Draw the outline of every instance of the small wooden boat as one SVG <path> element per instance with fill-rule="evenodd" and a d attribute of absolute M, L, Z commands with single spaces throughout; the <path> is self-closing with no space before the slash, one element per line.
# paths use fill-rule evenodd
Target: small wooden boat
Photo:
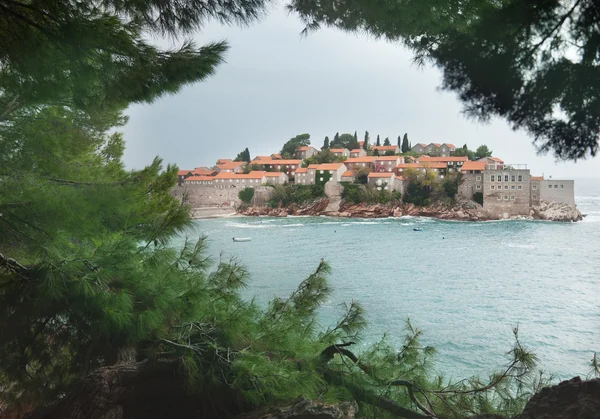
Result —
<path fill-rule="evenodd" d="M 251 239 L 250 237 L 246 237 L 236 238 L 234 236 L 233 241 L 234 242 L 247 242 L 251 241 Z"/>
<path fill-rule="evenodd" d="M 413 231 L 423 231 L 422 228 L 413 228 Z"/>

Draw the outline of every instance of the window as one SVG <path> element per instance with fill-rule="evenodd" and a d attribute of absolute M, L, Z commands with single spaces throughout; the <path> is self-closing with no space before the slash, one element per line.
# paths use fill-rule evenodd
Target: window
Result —
<path fill-rule="evenodd" d="M 504 198 L 504 200 L 508 200 L 509 196 L 508 198 L 508 195 L 505 195 Z"/>
<path fill-rule="evenodd" d="M 323 181 L 325 179 L 322 177 L 320 177 L 320 181 Z"/>
<path fill-rule="evenodd" d="M 533 185 L 532 188 L 533 190 L 537 190 L 537 185 Z"/>
<path fill-rule="evenodd" d="M 552 189 L 552 185 L 548 185 L 550 189 L 551 187 Z"/>
<path fill-rule="evenodd" d="M 490 189 L 494 190 L 495 188 L 495 186 L 494 185 L 490 185 Z"/>
<path fill-rule="evenodd" d="M 518 182 L 522 182 L 523 176 L 522 175 L 518 175 Z"/>
<path fill-rule="evenodd" d="M 564 188 L 564 185 L 562 184 L 561 183 L 560 188 Z"/>
<path fill-rule="evenodd" d="M 558 188 L 558 185 L 554 185 L 554 188 Z"/>
<path fill-rule="evenodd" d="M 516 177 L 517 176 L 513 175 L 511 177 L 511 182 L 515 182 Z"/>
<path fill-rule="evenodd" d="M 533 199 L 537 199 L 537 195 L 535 193 L 533 196 Z"/>
<path fill-rule="evenodd" d="M 520 190 L 522 190 L 522 186 L 520 185 L 518 185 L 517 189 Z"/>
<path fill-rule="evenodd" d="M 504 188 L 506 190 L 510 189 L 509 188 L 509 185 L 505 185 Z"/>
<path fill-rule="evenodd" d="M 513 195 L 511 195 L 510 199 L 513 200 L 515 200 L 515 196 Z"/>
<path fill-rule="evenodd" d="M 477 184 L 479 185 L 476 185 L 476 190 L 481 190 L 481 185 Z"/>
<path fill-rule="evenodd" d="M 495 180 L 495 175 L 491 175 L 490 181 L 491 180 L 493 183 Z"/>
<path fill-rule="evenodd" d="M 511 185 L 511 190 L 515 190 L 515 185 Z"/>
<path fill-rule="evenodd" d="M 502 200 L 502 196 L 500 195 L 498 195 L 498 200 Z"/>
<path fill-rule="evenodd" d="M 497 178 L 498 182 L 501 182 L 501 175 L 498 175 L 498 180 Z"/>
<path fill-rule="evenodd" d="M 507 175 L 504 176 L 504 181 L 507 182 L 509 181 L 509 176 Z"/>
<path fill-rule="evenodd" d="M 481 181 L 481 176 L 476 176 L 476 181 Z"/>

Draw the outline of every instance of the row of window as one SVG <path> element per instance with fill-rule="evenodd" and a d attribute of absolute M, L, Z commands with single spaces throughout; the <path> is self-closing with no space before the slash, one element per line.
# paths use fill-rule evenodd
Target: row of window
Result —
<path fill-rule="evenodd" d="M 510 185 L 510 189 L 512 190 L 519 189 L 517 190 L 522 190 L 522 185 L 518 185 L 515 189 L 515 185 Z M 500 190 L 502 189 L 502 185 L 498 185 L 496 189 Z M 509 185 L 505 185 L 503 189 L 507 190 L 509 189 Z M 493 190 L 495 189 L 495 185 L 490 185 L 490 189 Z"/>
<path fill-rule="evenodd" d="M 515 178 L 519 182 L 523 182 L 523 176 L 521 175 L 504 175 L 504 181 L 507 182 L 509 181 L 509 177 L 511 182 L 515 182 Z M 502 180 L 503 175 L 491 175 L 490 178 L 491 181 L 494 182 L 496 177 L 498 182 L 501 182 Z"/>
<path fill-rule="evenodd" d="M 557 188 L 560 186 L 556 184 L 554 185 L 548 185 L 549 188 L 553 188 L 551 187 Z M 561 183 L 560 188 L 564 188 L 564 185 L 562 184 Z"/>
<path fill-rule="evenodd" d="M 502 200 L 504 197 L 504 200 L 509 200 L 509 196 L 505 194 L 503 198 L 502 195 L 498 195 L 497 199 L 500 200 Z M 510 200 L 515 200 L 515 195 L 510 195 Z"/>

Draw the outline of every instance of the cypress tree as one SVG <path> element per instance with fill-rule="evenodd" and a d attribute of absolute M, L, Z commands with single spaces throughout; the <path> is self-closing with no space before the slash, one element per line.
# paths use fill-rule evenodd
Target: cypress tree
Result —
<path fill-rule="evenodd" d="M 336 132 L 335 136 L 334 137 L 333 145 L 337 146 L 335 147 L 339 146 L 339 140 L 340 142 L 339 136 L 339 132 Z"/>
<path fill-rule="evenodd" d="M 401 149 L 403 153 L 405 153 L 409 151 L 411 147 L 410 147 L 408 138 L 407 133 L 405 133 L 402 141 L 402 145 Z"/>
<path fill-rule="evenodd" d="M 369 141 L 369 132 L 367 131 L 365 131 L 364 140 L 365 143 Z"/>
<path fill-rule="evenodd" d="M 377 136 L 376 142 L 376 146 L 381 146 L 379 133 Z"/>
<path fill-rule="evenodd" d="M 330 141 L 327 135 L 324 140 L 323 146 L 322 149 L 329 149 L 330 145 L 329 143 Z"/>

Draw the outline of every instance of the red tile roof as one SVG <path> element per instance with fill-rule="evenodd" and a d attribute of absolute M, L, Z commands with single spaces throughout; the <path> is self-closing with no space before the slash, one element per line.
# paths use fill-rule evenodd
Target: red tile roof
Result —
<path fill-rule="evenodd" d="M 401 157 L 397 156 L 375 156 L 375 161 L 394 161 L 399 159 Z"/>
<path fill-rule="evenodd" d="M 191 172 L 193 175 L 204 176 L 210 176 L 215 174 L 216 172 L 213 170 L 208 169 L 206 170 L 200 169 L 196 169 Z"/>
<path fill-rule="evenodd" d="M 286 174 L 282 172 L 265 172 L 264 176 L 269 177 L 281 177 L 279 176 Z"/>
<path fill-rule="evenodd" d="M 342 163 L 324 163 L 326 164 L 313 165 L 309 165 L 309 168 L 313 168 L 317 170 L 337 170 L 344 164 Z"/>
<path fill-rule="evenodd" d="M 349 170 L 345 172 L 342 175 L 342 177 L 354 177 L 354 171 Z"/>
<path fill-rule="evenodd" d="M 365 151 L 364 149 L 360 148 L 356 149 L 352 149 L 351 152 L 352 153 L 356 153 L 360 152 Z"/>
<path fill-rule="evenodd" d="M 246 164 L 246 162 L 238 162 L 231 161 L 220 164 L 217 164 L 217 167 L 222 170 L 232 170 L 238 167 L 242 166 Z"/>
<path fill-rule="evenodd" d="M 501 159 L 496 157 L 490 157 L 490 159 L 498 163 L 504 164 L 503 163 L 505 162 Z"/>
<path fill-rule="evenodd" d="M 363 156 L 359 157 L 355 157 L 349 158 L 345 160 L 345 163 L 373 163 L 375 160 L 376 156 Z"/>
<path fill-rule="evenodd" d="M 449 143 L 445 143 L 445 145 L 449 148 L 456 149 L 457 147 L 453 144 Z"/>
<path fill-rule="evenodd" d="M 344 151 L 348 151 L 348 149 L 344 148 L 333 148 L 329 150 L 334 153 L 343 153 Z"/>
<path fill-rule="evenodd" d="M 232 159 L 218 159 L 216 163 L 217 165 L 227 163 L 232 161 Z"/>
<path fill-rule="evenodd" d="M 178 170 L 178 176 L 184 176 L 192 172 L 191 170 Z"/>
<path fill-rule="evenodd" d="M 462 156 L 440 157 L 433 157 L 426 155 L 422 155 L 417 159 L 418 161 L 439 162 L 460 162 L 460 161 L 464 162 L 468 161 L 468 157 L 466 156 Z"/>
<path fill-rule="evenodd" d="M 368 174 L 368 178 L 390 178 L 394 176 L 394 173 L 392 172 L 372 172 Z"/>
<path fill-rule="evenodd" d="M 215 177 L 209 176 L 190 176 L 184 180 L 185 182 L 190 181 L 211 181 L 215 179 Z"/>
<path fill-rule="evenodd" d="M 295 171 L 295 173 L 306 173 L 308 172 L 308 168 L 297 168 Z"/>
<path fill-rule="evenodd" d="M 443 169 L 447 167 L 448 166 L 444 163 L 433 162 L 423 161 L 425 162 L 411 163 L 402 163 L 398 165 L 397 164 L 397 168 L 403 169 L 406 168 L 413 168 L 418 169 L 423 168 L 428 169 Z"/>
<path fill-rule="evenodd" d="M 544 180 L 544 176 L 531 176 L 530 180 L 531 179 L 533 181 L 540 181 Z"/>
<path fill-rule="evenodd" d="M 372 146 L 373 151 L 374 150 L 383 151 L 394 151 L 398 149 L 399 147 L 396 145 L 392 145 L 390 146 Z"/>
<path fill-rule="evenodd" d="M 441 147 L 443 145 L 439 143 L 431 143 L 430 146 L 431 144 L 437 147 Z"/>
<path fill-rule="evenodd" d="M 282 159 L 282 158 L 281 154 L 273 154 L 270 156 L 274 159 Z"/>
<path fill-rule="evenodd" d="M 309 146 L 302 146 L 298 148 L 297 147 L 297 151 L 306 151 L 310 148 L 313 148 Z"/>
<path fill-rule="evenodd" d="M 427 147 L 427 144 L 423 143 L 419 143 L 416 145 L 423 147 L 423 148 Z"/>
<path fill-rule="evenodd" d="M 300 165 L 302 161 L 303 160 L 297 159 L 273 159 L 269 160 L 253 160 L 250 164 L 257 165 Z"/>
<path fill-rule="evenodd" d="M 461 168 L 461 171 L 467 171 L 471 170 L 480 171 L 484 171 L 487 165 L 487 161 L 466 161 Z"/>

